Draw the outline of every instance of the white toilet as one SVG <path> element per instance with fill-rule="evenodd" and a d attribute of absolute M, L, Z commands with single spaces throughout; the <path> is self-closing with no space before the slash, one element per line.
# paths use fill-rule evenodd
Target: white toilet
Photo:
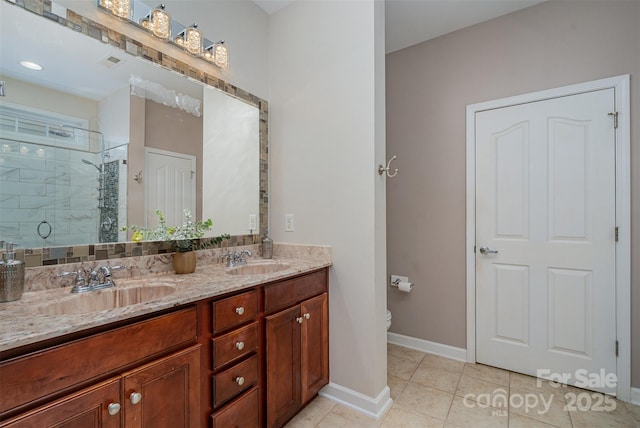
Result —
<path fill-rule="evenodd" d="M 387 309 L 386 316 L 386 327 L 387 331 L 388 331 L 391 325 L 391 321 L 392 317 L 391 312 L 388 310 Z"/>

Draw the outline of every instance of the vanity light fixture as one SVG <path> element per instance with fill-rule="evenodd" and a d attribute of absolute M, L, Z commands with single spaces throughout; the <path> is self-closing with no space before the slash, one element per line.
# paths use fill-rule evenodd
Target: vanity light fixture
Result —
<path fill-rule="evenodd" d="M 228 60 L 228 52 L 226 46 L 224 46 L 224 39 L 214 44 L 215 48 L 214 49 L 214 63 L 219 67 L 224 69 L 229 67 Z"/>
<path fill-rule="evenodd" d="M 186 51 L 192 54 L 197 56 L 201 56 L 202 52 L 202 37 L 201 32 L 197 28 L 199 24 L 195 23 L 193 25 L 185 29 L 184 40 L 184 47 Z"/>
<path fill-rule="evenodd" d="M 44 68 L 40 65 L 36 63 L 30 61 L 22 60 L 24 61 L 20 61 L 20 65 L 31 70 L 39 71 L 43 69 Z"/>
<path fill-rule="evenodd" d="M 114 15 L 119 18 L 129 20 L 132 16 L 132 12 L 130 0 L 101 0 L 101 4 L 107 9 Z"/>
<path fill-rule="evenodd" d="M 170 14 L 165 9 L 165 5 L 161 4 L 147 13 L 141 18 L 136 17 L 137 21 L 133 21 L 132 0 L 97 0 L 100 8 L 120 18 L 127 20 L 151 33 L 156 37 L 162 40 L 171 42 L 193 55 L 203 59 L 219 68 L 224 69 L 229 67 L 228 58 L 228 50 L 223 40 L 214 43 L 204 38 L 196 23 L 186 28 L 178 22 L 172 22 Z M 175 32 L 177 27 L 182 29 L 172 39 L 171 30 L 172 24 Z"/>
<path fill-rule="evenodd" d="M 151 12 L 150 20 L 152 33 L 157 37 L 163 40 L 168 40 L 170 37 L 170 23 L 171 21 L 170 16 L 165 10 L 165 4 L 161 4 Z"/>

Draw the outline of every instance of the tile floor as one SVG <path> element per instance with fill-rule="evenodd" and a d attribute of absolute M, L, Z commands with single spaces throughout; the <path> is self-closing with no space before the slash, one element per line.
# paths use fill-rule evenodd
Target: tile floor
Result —
<path fill-rule="evenodd" d="M 627 427 L 640 428 L 640 406 L 630 405 L 602 395 L 571 387 L 555 386 L 545 380 L 538 383 L 535 378 L 482 365 L 464 363 L 388 344 L 388 383 L 393 401 L 391 408 L 379 422 L 346 407 L 342 406 L 322 397 L 317 397 L 291 421 L 287 424 L 285 428 L 328 427 L 387 427 L 391 428 L 412 427 L 429 428 L 433 427 L 460 428 L 500 427 L 525 428 L 560 427 L 584 428 Z"/>

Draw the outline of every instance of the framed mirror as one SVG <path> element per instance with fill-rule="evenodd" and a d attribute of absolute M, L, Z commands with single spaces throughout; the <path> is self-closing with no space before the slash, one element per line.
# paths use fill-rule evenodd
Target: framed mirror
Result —
<path fill-rule="evenodd" d="M 183 63 L 144 45 L 144 33 L 138 42 L 65 9 L 65 17 L 56 14 L 56 3 L 34 12 L 4 1 L 0 3 L 0 80 L 5 81 L 0 103 L 0 239 L 15 241 L 26 251 L 31 266 L 110 257 L 145 254 L 147 249 L 125 244 L 129 238 L 121 226 L 133 225 L 153 227 L 156 209 L 165 212 L 168 224 L 181 224 L 184 208 L 192 211 L 197 219 L 213 218 L 214 226 L 210 235 L 231 234 L 232 244 L 257 242 L 268 225 L 267 178 L 268 103 L 205 72 L 202 60 Z M 42 65 L 42 71 L 23 67 L 21 60 Z M 58 246 L 65 250 L 46 250 Z"/>

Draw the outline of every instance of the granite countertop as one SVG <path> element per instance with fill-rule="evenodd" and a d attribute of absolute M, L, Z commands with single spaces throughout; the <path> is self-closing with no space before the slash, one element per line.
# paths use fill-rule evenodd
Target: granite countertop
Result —
<path fill-rule="evenodd" d="M 331 257 L 288 257 L 284 255 L 270 260 L 252 259 L 248 264 L 273 263 L 281 263 L 289 266 L 285 269 L 270 273 L 246 275 L 234 275 L 227 273 L 230 269 L 219 263 L 198 265 L 194 274 L 178 275 L 172 272 L 145 275 L 137 278 L 118 279 L 118 272 L 114 274 L 116 288 L 71 295 L 69 287 L 57 288 L 48 290 L 25 292 L 19 301 L 0 303 L 0 351 L 6 350 L 75 332 L 135 317 L 221 295 L 331 266 Z M 112 294 L 114 289 L 125 289 L 151 286 L 162 286 L 176 289 L 165 296 L 145 302 L 106 310 L 69 314 L 85 303 L 77 299 L 100 298 L 100 294 L 105 294 L 105 298 Z M 71 309 L 62 314 L 49 314 L 58 311 L 66 305 Z"/>

